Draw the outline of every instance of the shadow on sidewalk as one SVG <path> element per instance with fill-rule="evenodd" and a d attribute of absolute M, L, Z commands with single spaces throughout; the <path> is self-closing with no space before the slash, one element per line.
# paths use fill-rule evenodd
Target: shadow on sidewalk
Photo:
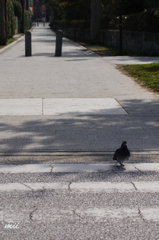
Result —
<path fill-rule="evenodd" d="M 53 53 L 36 53 L 32 54 L 32 57 L 36 56 L 37 58 L 37 56 L 46 57 L 54 57 L 56 55 Z"/>
<path fill-rule="evenodd" d="M 55 44 L 56 41 L 54 40 L 49 40 L 37 38 L 36 40 L 35 38 L 31 41 L 34 42 L 38 42 L 36 43 L 40 42 L 39 43 L 41 42 L 46 43 L 50 43 Z"/>
<path fill-rule="evenodd" d="M 0 152 L 29 151 L 35 152 L 37 151 L 52 152 L 61 151 L 84 152 L 95 151 L 99 152 L 106 151 L 114 151 L 120 146 L 122 141 L 126 140 L 131 151 L 132 150 L 159 150 L 159 110 L 158 106 L 159 104 L 158 100 L 151 102 L 146 102 L 139 100 L 127 100 L 124 104 L 124 109 L 134 109 L 137 105 L 142 107 L 135 110 L 137 114 L 115 115 L 100 115 L 101 111 L 96 111 L 96 113 L 80 115 L 76 111 L 75 115 L 69 112 L 65 115 L 61 115 L 53 116 L 49 115 L 37 116 L 1 116 L 0 123 L 0 129 L 1 133 L 0 140 Z M 154 110 L 153 114 L 150 110 Z"/>

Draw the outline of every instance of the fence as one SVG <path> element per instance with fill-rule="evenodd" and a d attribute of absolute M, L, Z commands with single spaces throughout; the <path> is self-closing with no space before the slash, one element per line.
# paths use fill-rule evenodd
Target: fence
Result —
<path fill-rule="evenodd" d="M 135 52 L 141 52 L 147 55 L 152 55 L 159 56 L 159 33 L 146 32 L 134 31 L 129 31 L 123 30 L 123 50 L 125 50 Z M 57 31 L 55 30 L 61 29 L 63 32 L 64 36 L 68 37 L 69 38 L 76 39 L 84 41 L 91 41 L 91 36 L 90 29 L 86 29 L 68 28 L 62 28 L 56 25 L 53 25 L 53 30 Z M 100 43 L 101 43 L 107 46 L 119 48 L 120 41 L 119 40 L 119 30 L 101 30 L 100 33 Z"/>

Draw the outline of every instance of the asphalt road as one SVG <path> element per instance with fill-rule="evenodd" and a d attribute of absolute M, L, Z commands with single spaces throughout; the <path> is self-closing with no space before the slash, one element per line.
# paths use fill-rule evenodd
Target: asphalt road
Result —
<path fill-rule="evenodd" d="M 128 164 L 125 168 L 125 172 L 118 169 L 114 171 L 109 170 L 105 171 L 87 172 L 81 170 L 78 172 L 54 172 L 53 169 L 47 172 L 41 170 L 43 165 L 39 165 L 37 172 L 33 165 L 31 171 L 12 173 L 7 170 L 0 174 L 0 199 L 1 205 L 0 210 L 0 229 L 1 235 L 0 239 L 4 240 L 35 239 L 63 240 L 64 239 L 79 239 L 83 240 L 88 239 L 142 239 L 146 240 L 155 239 L 159 239 L 159 175 L 157 171 L 149 171 L 149 169 L 128 171 Z M 8 169 L 11 169 L 11 165 L 8 165 Z"/>

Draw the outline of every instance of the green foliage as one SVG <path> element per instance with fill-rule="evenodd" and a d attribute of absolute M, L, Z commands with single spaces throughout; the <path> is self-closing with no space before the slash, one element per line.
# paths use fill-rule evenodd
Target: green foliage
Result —
<path fill-rule="evenodd" d="M 123 22 L 122 27 L 123 25 L 123 30 L 134 31 L 154 32 L 159 32 L 159 16 L 157 15 L 155 10 L 146 10 L 144 11 L 136 14 L 132 14 L 124 16 L 122 22 Z M 101 28 L 104 29 L 119 29 L 119 16 L 105 16 L 107 17 L 103 17 L 101 23 Z"/>
<path fill-rule="evenodd" d="M 134 14 L 142 11 L 146 8 L 147 4 L 146 4 L 145 0 L 122 0 L 122 13 L 123 15 Z M 101 13 L 102 17 L 110 15 L 112 16 L 113 15 L 119 16 L 120 12 L 120 1 L 118 0 L 101 0 L 102 4 L 101 3 L 102 8 Z"/>
<path fill-rule="evenodd" d="M 69 21 L 76 20 L 86 20 L 90 19 L 91 13 L 91 0 L 69 0 L 65 1 L 61 0 L 48 0 L 49 5 L 53 15 L 53 20 L 65 20 Z"/>
<path fill-rule="evenodd" d="M 61 13 L 62 15 L 61 9 L 59 3 L 59 1 L 57 0 L 48 0 L 49 6 L 52 12 L 52 19 L 55 20 L 61 20 Z"/>
<path fill-rule="evenodd" d="M 60 26 L 60 27 L 71 28 L 83 28 L 81 29 L 85 28 L 89 28 L 90 26 L 90 21 L 82 20 L 71 20 L 73 21 L 66 20 L 63 20 L 59 21 L 54 21 L 54 24 Z"/>
<path fill-rule="evenodd" d="M 22 19 L 22 7 L 20 3 L 18 1 L 14 0 L 13 1 L 15 16 L 19 17 L 18 18 L 18 24 L 19 32 L 21 31 Z M 31 12 L 26 10 L 24 10 L 24 30 L 25 32 L 30 29 L 31 25 Z"/>
<path fill-rule="evenodd" d="M 24 32 L 25 32 L 30 29 L 31 25 L 31 12 L 26 10 L 24 12 Z"/>
<path fill-rule="evenodd" d="M 138 31 L 153 32 L 159 32 L 159 20 L 158 16 L 155 15 L 155 11 L 147 10 L 146 10 L 142 12 L 137 14 L 133 14 L 126 17 L 123 21 L 123 29 L 128 30 Z"/>
<path fill-rule="evenodd" d="M 9 38 L 6 43 L 5 45 L 0 45 L 0 49 L 1 49 L 7 45 L 15 41 L 16 40 L 18 39 L 16 38 Z"/>
<path fill-rule="evenodd" d="M 13 0 L 14 12 L 15 16 L 18 17 L 18 29 L 19 33 L 21 29 L 22 13 L 22 6 L 21 5 L 18 1 L 14 0 Z"/>
<path fill-rule="evenodd" d="M 159 0 L 122 0 L 123 29 L 131 31 L 140 31 L 155 32 L 159 32 Z M 52 19 L 53 23 L 62 26 L 60 27 L 79 28 L 90 28 L 91 10 L 91 0 L 48 0 L 49 5 L 52 12 Z M 120 4 L 120 0 L 101 0 L 101 29 L 119 29 Z"/>
<path fill-rule="evenodd" d="M 146 3 L 148 8 L 151 9 L 155 9 L 159 8 L 159 1 L 157 0 L 145 0 Z"/>
<path fill-rule="evenodd" d="M 159 8 L 155 11 L 154 15 L 159 18 Z"/>
<path fill-rule="evenodd" d="M 7 36 L 8 38 L 12 38 L 15 32 L 15 18 L 13 5 L 12 0 L 7 0 L 7 5 L 6 3 L 7 7 Z"/>

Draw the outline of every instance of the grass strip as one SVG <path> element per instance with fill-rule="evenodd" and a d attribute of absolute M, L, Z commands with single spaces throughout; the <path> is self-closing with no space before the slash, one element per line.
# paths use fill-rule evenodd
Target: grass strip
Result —
<path fill-rule="evenodd" d="M 107 56 L 143 56 L 145 55 L 141 52 L 134 53 L 130 51 L 127 51 L 123 50 L 121 55 L 121 53 L 120 53 L 119 49 L 111 47 L 108 47 L 102 44 L 94 44 L 88 41 L 82 41 L 75 39 L 71 38 L 69 39 L 77 43 L 82 46 L 83 46 L 89 50 L 99 55 L 100 56 L 104 56 L 102 57 Z"/>
<path fill-rule="evenodd" d="M 118 51 L 116 48 L 113 48 L 107 47 L 101 44 L 92 44 L 91 42 L 76 40 L 78 39 L 69 39 L 71 40 L 86 48 L 91 51 L 99 55 L 100 56 L 116 56 L 116 55 Z"/>
<path fill-rule="evenodd" d="M 151 64 L 133 65 L 129 65 L 123 66 L 123 69 L 131 76 L 137 79 L 137 81 L 143 85 L 148 87 L 157 92 L 159 92 L 159 63 L 153 63 Z"/>
<path fill-rule="evenodd" d="M 5 45 L 0 45 L 0 49 L 1 49 L 10 44 L 18 39 L 18 37 L 14 37 L 16 38 L 12 38 L 8 39 Z"/>

